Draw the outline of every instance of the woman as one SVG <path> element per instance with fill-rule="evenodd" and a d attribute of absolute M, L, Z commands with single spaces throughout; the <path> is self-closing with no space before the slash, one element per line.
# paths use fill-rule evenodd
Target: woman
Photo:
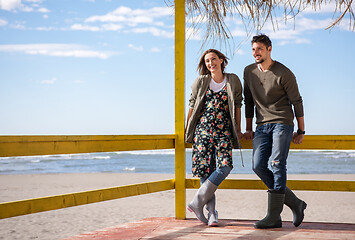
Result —
<path fill-rule="evenodd" d="M 211 226 L 217 226 L 218 222 L 217 212 L 215 209 L 215 192 L 220 184 L 228 175 L 233 167 L 232 158 L 232 147 L 241 148 L 238 139 L 242 137 L 240 125 L 241 117 L 242 88 L 241 83 L 237 75 L 223 72 L 228 62 L 227 57 L 220 52 L 214 49 L 210 49 L 203 53 L 198 66 L 198 70 L 200 75 L 194 82 L 192 86 L 192 91 L 189 102 L 189 110 L 187 119 L 186 134 L 186 142 L 192 143 L 192 174 L 200 178 L 201 186 L 192 200 L 187 207 L 188 210 L 195 213 L 196 217 L 202 222 Z M 204 215 L 203 208 L 205 204 L 208 211 L 208 221 Z"/>

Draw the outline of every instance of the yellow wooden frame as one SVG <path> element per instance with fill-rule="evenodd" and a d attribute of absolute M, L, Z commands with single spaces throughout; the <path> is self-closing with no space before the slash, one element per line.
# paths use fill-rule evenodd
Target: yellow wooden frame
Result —
<path fill-rule="evenodd" d="M 123 151 L 140 150 L 169 149 L 175 148 L 175 179 L 124 186 L 76 193 L 10 202 L 0 204 L 0 219 L 69 207 L 132 196 L 175 189 L 175 216 L 179 219 L 186 219 L 185 207 L 186 203 L 186 188 L 199 188 L 199 179 L 186 179 L 185 166 L 185 148 L 192 145 L 184 143 L 185 81 L 185 0 L 175 0 L 175 135 L 134 135 L 110 136 L 92 135 L 82 136 L 0 136 L 0 157 L 79 153 Z M 355 149 L 355 135 L 347 136 L 305 136 L 303 143 L 299 145 L 290 144 L 292 149 L 331 149 L 336 150 Z M 294 190 L 329 191 L 348 191 L 355 192 L 355 181 L 320 181 L 288 180 L 288 186 Z M 228 179 L 221 184 L 220 189 L 266 189 L 263 183 L 259 180 L 250 180 Z M 252 148 L 252 141 L 240 141 L 244 149 Z"/>
<path fill-rule="evenodd" d="M 93 135 L 89 135 L 49 136 L 0 136 L 0 157 L 22 156 L 37 155 L 60 154 L 80 153 L 101 152 L 126 151 L 153 149 L 171 149 L 175 147 L 175 135 L 170 135 Z"/>
<path fill-rule="evenodd" d="M 177 145 L 179 135 L 180 137 L 180 149 L 176 150 L 176 154 L 182 153 L 183 158 L 179 158 L 176 168 L 186 169 L 179 162 L 185 162 L 185 148 L 191 148 L 191 144 L 185 144 L 183 141 L 183 133 L 178 134 L 164 135 L 89 135 L 49 136 L 0 136 L 0 157 L 26 156 L 37 155 L 62 154 L 101 152 L 124 151 L 143 150 L 174 149 Z M 302 144 L 298 145 L 292 143 L 290 148 L 293 149 L 339 150 L 351 150 L 355 149 L 355 135 L 306 135 Z M 244 149 L 252 149 L 252 141 L 241 140 L 241 144 Z M 180 122 L 184 122 L 181 118 Z"/>
<path fill-rule="evenodd" d="M 355 181 L 337 181 L 315 180 L 287 180 L 287 185 L 290 189 L 294 190 L 313 191 L 338 191 L 351 192 L 355 192 Z M 225 179 L 218 189 L 229 189 L 252 190 L 268 190 L 264 183 L 260 180 L 234 179 Z M 186 188 L 196 189 L 200 187 L 200 179 L 186 179 Z"/>
<path fill-rule="evenodd" d="M 44 154 L 78 153 L 91 152 L 125 151 L 136 150 L 171 149 L 175 148 L 175 179 L 110 188 L 69 194 L 45 197 L 5 203 L 0 203 L 0 219 L 45 211 L 52 210 L 103 201 L 144 194 L 175 189 L 175 208 L 176 218 L 185 220 L 186 214 L 185 208 L 186 204 L 186 189 L 198 188 L 200 184 L 198 179 L 186 179 L 185 166 L 185 147 L 191 147 L 182 141 L 180 143 L 180 150 L 177 146 L 177 134 L 174 135 L 132 135 L 110 136 L 0 136 L 0 156 L 4 157 L 11 156 L 24 156 Z M 355 149 L 355 136 L 310 136 L 306 135 L 304 139 L 304 143 L 297 145 L 292 144 L 290 148 L 297 149 L 302 145 L 302 149 L 329 149 L 334 150 Z M 355 192 L 355 181 L 340 181 L 288 180 L 288 186 L 294 190 L 327 191 L 346 191 Z M 264 184 L 259 180 L 249 180 L 227 179 L 221 184 L 220 189 L 252 189 L 257 190 L 266 189 Z M 244 148 L 252 148 L 251 142 L 242 140 L 241 142 Z M 179 183 L 180 185 L 180 191 L 176 190 Z"/>
<path fill-rule="evenodd" d="M 181 0 L 179 1 L 175 1 L 175 135 L 176 133 L 175 147 L 175 215 L 177 219 L 185 219 L 186 215 L 185 204 L 186 206 L 186 192 L 185 181 L 186 177 L 185 158 L 185 129 L 184 131 L 185 125 L 185 0 Z"/>
<path fill-rule="evenodd" d="M 41 212 L 76 206 L 93 203 L 110 200 L 133 196 L 169 190 L 174 189 L 174 179 L 143 183 L 117 187 L 96 190 L 60 195 L 40 198 L 17 201 L 0 204 L 0 219 L 23 215 Z"/>

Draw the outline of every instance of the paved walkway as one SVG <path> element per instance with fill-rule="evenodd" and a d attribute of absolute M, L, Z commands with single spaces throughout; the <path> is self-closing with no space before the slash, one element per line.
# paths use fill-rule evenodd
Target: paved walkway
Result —
<path fill-rule="evenodd" d="M 322 240 L 329 239 L 355 239 L 355 224 L 327 223 L 303 223 L 297 228 L 293 226 L 291 222 L 283 222 L 283 228 L 264 230 L 254 229 L 253 226 L 254 221 L 240 220 L 220 220 L 220 227 L 208 227 L 193 219 L 183 220 L 177 220 L 173 218 L 148 218 L 137 222 L 129 223 L 89 233 L 84 233 L 80 235 L 69 238 L 67 240 L 88 239 L 117 239 L 124 240 L 147 239 L 164 240 L 173 239 L 196 240 L 202 239 L 206 240 L 211 239 L 215 240 L 258 239 L 268 240 L 269 239 L 295 239 L 299 240 L 316 239 Z"/>

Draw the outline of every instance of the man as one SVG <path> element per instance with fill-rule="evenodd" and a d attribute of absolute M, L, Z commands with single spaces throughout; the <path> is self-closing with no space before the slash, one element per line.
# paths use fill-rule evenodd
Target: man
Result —
<path fill-rule="evenodd" d="M 293 223 L 296 227 L 300 225 L 304 217 L 304 210 L 308 204 L 298 198 L 290 189 L 286 187 L 286 162 L 291 141 L 297 144 L 302 143 L 305 132 L 303 106 L 303 102 L 299 92 L 295 76 L 288 68 L 271 58 L 271 41 L 268 36 L 261 34 L 253 37 L 252 41 L 252 50 L 255 63 L 246 67 L 244 71 L 244 91 L 245 99 L 246 131 L 244 135 L 246 140 L 253 140 L 253 170 L 269 189 L 268 194 L 268 209 L 266 217 L 254 224 L 254 228 L 277 228 L 282 227 L 282 223 L 280 215 L 283 209 L 283 204 L 286 204 L 293 212 Z M 256 114 L 256 122 L 257 126 L 254 134 L 252 127 L 252 122 L 254 115 L 254 107 Z M 293 120 L 295 115 L 297 120 L 298 128 L 297 132 L 293 133 L 294 127 Z M 267 167 L 270 160 L 270 169 Z M 294 112 L 292 109 L 293 104 Z"/>

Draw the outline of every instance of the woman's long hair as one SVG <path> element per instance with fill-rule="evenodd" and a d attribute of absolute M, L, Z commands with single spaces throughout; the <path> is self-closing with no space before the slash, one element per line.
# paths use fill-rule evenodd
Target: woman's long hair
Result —
<path fill-rule="evenodd" d="M 222 74 L 224 74 L 224 70 L 228 63 L 228 59 L 224 54 L 217 50 L 213 49 L 207 49 L 202 55 L 199 62 L 197 69 L 198 70 L 200 75 L 211 75 L 210 71 L 207 68 L 205 64 L 205 55 L 212 52 L 216 54 L 220 59 L 223 59 L 223 61 L 221 65 Z"/>

